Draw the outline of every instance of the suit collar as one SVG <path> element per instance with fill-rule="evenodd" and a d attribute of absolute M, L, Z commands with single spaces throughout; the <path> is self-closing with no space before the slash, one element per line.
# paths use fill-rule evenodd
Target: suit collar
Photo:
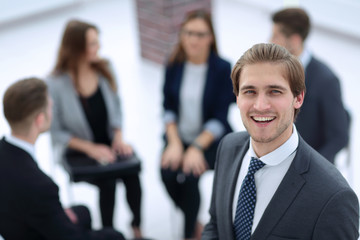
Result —
<path fill-rule="evenodd" d="M 13 136 L 9 134 L 2 139 L 5 139 L 6 142 L 11 144 L 23 150 L 29 154 L 34 160 L 35 158 L 35 149 L 34 145 L 30 144 L 30 143 L 18 138 Z"/>
<path fill-rule="evenodd" d="M 306 173 L 309 169 L 310 161 L 310 156 L 309 156 L 311 149 L 299 135 L 299 146 L 295 157 L 288 171 L 284 177 L 273 197 L 266 209 L 251 239 L 254 240 L 260 240 L 268 238 L 268 236 L 272 231 L 272 230 L 281 219 L 283 215 L 295 199 L 297 195 L 302 188 L 306 182 L 302 175 Z"/>
<path fill-rule="evenodd" d="M 35 164 L 35 159 L 33 155 L 29 152 L 23 148 L 17 145 L 16 145 L 9 141 L 8 140 L 8 139 L 4 137 L 0 140 L 1 148 L 5 147 L 6 151 L 8 151 L 16 155 L 22 159 L 26 159 L 25 158 L 24 156 L 29 157 L 34 161 Z M 10 148 L 12 150 L 7 150 Z M 22 155 L 23 154 L 25 155 Z"/>

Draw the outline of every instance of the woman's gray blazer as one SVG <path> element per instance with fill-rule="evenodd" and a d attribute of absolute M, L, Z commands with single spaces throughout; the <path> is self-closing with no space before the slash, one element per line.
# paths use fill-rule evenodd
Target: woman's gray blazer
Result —
<path fill-rule="evenodd" d="M 53 145 L 58 146 L 63 150 L 67 147 L 68 143 L 73 136 L 84 140 L 93 141 L 93 135 L 84 112 L 77 92 L 76 91 L 72 80 L 68 74 L 64 73 L 64 74 L 51 76 L 47 81 L 50 95 L 53 100 L 53 118 L 50 130 Z M 103 96 L 107 111 L 109 123 L 108 128 L 110 138 L 112 138 L 114 133 L 114 129 L 121 129 L 122 121 L 122 117 L 120 104 L 120 100 L 116 92 L 112 90 L 106 78 L 99 74 L 99 87 Z"/>

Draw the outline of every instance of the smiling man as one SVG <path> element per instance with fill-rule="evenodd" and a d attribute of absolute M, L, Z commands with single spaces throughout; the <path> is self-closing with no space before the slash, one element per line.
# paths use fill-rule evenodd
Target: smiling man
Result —
<path fill-rule="evenodd" d="M 247 132 L 232 133 L 224 137 L 218 148 L 210 213 L 211 218 L 202 235 L 202 239 L 240 240 L 289 239 L 339 239 L 356 240 L 358 236 L 358 215 L 359 209 L 357 196 L 336 168 L 307 144 L 297 132 L 294 121 L 304 101 L 305 89 L 304 71 L 300 62 L 283 47 L 273 44 L 257 44 L 243 54 L 234 67 L 231 76 L 239 110 Z"/>

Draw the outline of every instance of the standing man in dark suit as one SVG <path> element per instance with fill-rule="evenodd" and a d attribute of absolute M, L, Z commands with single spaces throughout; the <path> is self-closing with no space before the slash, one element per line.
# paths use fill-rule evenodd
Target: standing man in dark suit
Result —
<path fill-rule="evenodd" d="M 46 84 L 41 80 L 34 78 L 30 78 L 15 83 L 8 88 L 3 99 L 3 106 L 4 114 L 11 128 L 11 134 L 0 140 L 0 234 L 7 240 L 32 239 L 65 240 L 123 240 L 123 235 L 111 229 L 96 231 L 91 231 L 91 222 L 88 210 L 84 207 L 76 207 L 64 210 L 59 200 L 58 187 L 49 177 L 40 170 L 35 160 L 35 152 L 34 145 L 39 135 L 49 129 L 52 117 L 51 110 L 52 102 L 48 95 Z"/>
<path fill-rule="evenodd" d="M 305 81 L 307 92 L 306 97 L 296 122 L 297 129 L 306 142 L 332 163 L 334 163 L 335 155 L 348 144 L 349 138 L 349 120 L 345 109 L 344 108 L 341 95 L 340 82 L 333 72 L 323 63 L 314 57 L 308 48 L 304 44 L 310 30 L 310 20 L 308 15 L 303 9 L 297 8 L 289 8 L 274 13 L 272 17 L 273 25 L 271 42 L 283 46 L 291 53 L 299 58 L 305 70 Z"/>
<path fill-rule="evenodd" d="M 231 133 L 224 137 L 218 148 L 210 212 L 211 218 L 202 235 L 203 240 L 217 239 L 224 240 L 254 240 L 277 239 L 330 240 L 334 239 L 358 240 L 359 207 L 357 196 L 336 168 L 307 144 L 301 137 L 293 123 L 304 99 L 305 89 L 304 72 L 300 62 L 284 48 L 275 44 L 259 44 L 246 51 L 233 68 L 231 76 L 238 106 L 247 132 Z"/>

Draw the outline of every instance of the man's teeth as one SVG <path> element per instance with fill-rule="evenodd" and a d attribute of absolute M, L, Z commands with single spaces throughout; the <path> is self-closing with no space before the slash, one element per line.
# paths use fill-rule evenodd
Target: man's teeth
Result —
<path fill-rule="evenodd" d="M 254 120 L 260 122 L 267 122 L 271 121 L 276 117 L 253 117 Z"/>

